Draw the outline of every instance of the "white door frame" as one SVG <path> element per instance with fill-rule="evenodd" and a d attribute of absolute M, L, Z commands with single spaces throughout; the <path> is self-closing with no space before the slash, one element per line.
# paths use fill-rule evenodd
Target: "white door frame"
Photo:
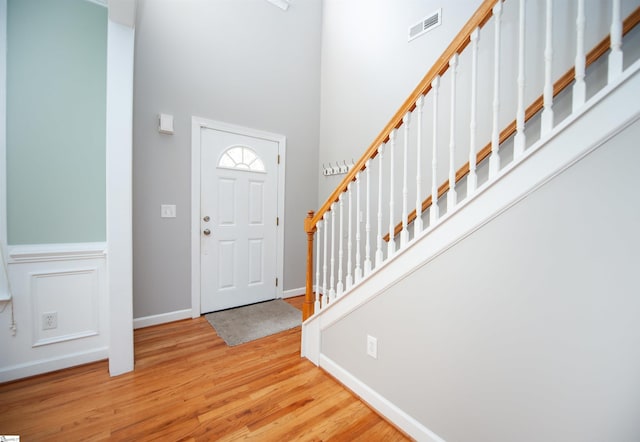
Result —
<path fill-rule="evenodd" d="M 191 283 L 192 319 L 200 316 L 201 277 L 200 266 L 201 246 L 200 233 L 201 225 L 200 221 L 201 209 L 201 129 L 205 128 L 253 137 L 260 138 L 278 143 L 278 151 L 280 162 L 277 172 L 277 207 L 276 212 L 279 219 L 279 225 L 276 235 L 276 276 L 279 282 L 276 288 L 276 298 L 283 298 L 284 250 L 284 211 L 285 189 L 286 141 L 285 136 L 218 121 L 193 116 L 192 122 L 191 169 Z"/>

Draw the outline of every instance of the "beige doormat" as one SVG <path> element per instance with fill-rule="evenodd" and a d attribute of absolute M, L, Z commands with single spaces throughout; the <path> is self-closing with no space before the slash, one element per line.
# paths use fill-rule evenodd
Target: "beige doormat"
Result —
<path fill-rule="evenodd" d="M 214 328 L 219 336 L 230 346 L 234 346 L 287 330 L 301 325 L 301 311 L 280 299 L 240 307 L 206 314 L 205 318 Z"/>

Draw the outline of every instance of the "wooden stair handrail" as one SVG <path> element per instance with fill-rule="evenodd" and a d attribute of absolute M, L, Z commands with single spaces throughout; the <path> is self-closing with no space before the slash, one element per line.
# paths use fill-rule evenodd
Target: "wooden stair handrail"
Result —
<path fill-rule="evenodd" d="M 414 110 L 416 101 L 420 96 L 428 93 L 431 88 L 431 83 L 437 75 L 443 75 L 449 68 L 449 61 L 453 55 L 461 53 L 470 42 L 470 36 L 473 30 L 484 25 L 490 18 L 492 14 L 492 8 L 499 0 L 484 0 L 480 6 L 434 64 L 411 94 L 405 101 L 389 122 L 383 129 L 333 192 L 312 218 L 305 219 L 305 231 L 310 234 L 315 228 L 317 222 L 321 220 L 325 213 L 331 210 L 331 205 L 338 200 L 340 194 L 346 192 L 348 184 L 355 180 L 356 174 L 366 168 L 366 162 L 376 157 L 378 147 L 388 141 L 391 131 L 402 126 L 402 120 L 405 114 Z"/>
<path fill-rule="evenodd" d="M 586 56 L 585 68 L 587 68 L 605 54 L 609 49 L 610 35 L 606 35 Z M 553 90 L 553 97 L 555 97 L 563 91 L 574 81 L 575 73 L 575 68 L 572 67 L 554 83 Z M 640 6 L 623 21 L 623 37 L 640 23 Z M 525 110 L 525 123 L 538 113 L 543 107 L 543 95 L 541 95 Z M 499 144 L 503 143 L 516 132 L 516 121 L 514 120 L 500 133 L 499 140 Z M 476 164 L 479 164 L 491 154 L 491 142 L 490 142 L 478 152 L 476 158 Z M 469 162 L 467 162 L 456 172 L 455 179 L 456 184 L 464 178 L 469 172 Z M 448 178 L 438 189 L 438 200 L 449 190 L 450 185 Z M 422 213 L 432 205 L 432 196 L 428 196 L 422 203 Z M 415 208 L 408 216 L 407 225 L 413 223 L 417 217 Z M 394 227 L 394 238 L 401 232 L 403 225 L 402 220 Z M 389 232 L 382 238 L 388 242 L 389 240 Z"/>

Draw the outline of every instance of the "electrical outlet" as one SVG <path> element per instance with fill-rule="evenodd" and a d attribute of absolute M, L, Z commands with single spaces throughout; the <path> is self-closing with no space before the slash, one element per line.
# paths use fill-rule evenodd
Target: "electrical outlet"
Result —
<path fill-rule="evenodd" d="M 47 312 L 42 314 L 42 330 L 46 330 L 55 329 L 57 328 L 57 312 Z"/>
<path fill-rule="evenodd" d="M 164 218 L 175 218 L 176 216 L 176 205 L 161 204 L 161 217 Z"/>
<path fill-rule="evenodd" d="M 373 337 L 374 336 L 367 335 L 367 354 L 372 357 L 372 358 L 377 359 L 377 338 Z"/>

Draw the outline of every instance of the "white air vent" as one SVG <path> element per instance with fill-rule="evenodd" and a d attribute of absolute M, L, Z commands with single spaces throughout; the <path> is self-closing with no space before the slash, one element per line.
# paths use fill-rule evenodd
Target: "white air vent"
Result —
<path fill-rule="evenodd" d="M 417 23 L 409 27 L 408 36 L 408 42 L 420 36 L 433 29 L 441 24 L 441 9 L 439 9 L 423 19 Z"/>

